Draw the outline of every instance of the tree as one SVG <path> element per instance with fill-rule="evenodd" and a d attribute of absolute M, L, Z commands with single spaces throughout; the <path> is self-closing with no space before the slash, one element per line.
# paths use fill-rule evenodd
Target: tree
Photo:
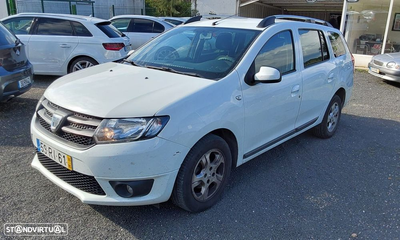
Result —
<path fill-rule="evenodd" d="M 161 16 L 165 16 L 184 17 L 191 16 L 191 1 L 189 0 L 146 0 L 146 11 L 148 15 Z"/>

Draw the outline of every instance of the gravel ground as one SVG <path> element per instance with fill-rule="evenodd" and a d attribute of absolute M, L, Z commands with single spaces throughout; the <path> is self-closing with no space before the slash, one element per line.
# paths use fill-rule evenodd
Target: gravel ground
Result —
<path fill-rule="evenodd" d="M 355 75 L 355 83 L 352 100 L 344 110 L 339 128 L 335 136 L 327 140 L 320 140 L 306 132 L 234 170 L 230 182 L 222 200 L 210 210 L 197 214 L 189 214 L 168 202 L 156 206 L 122 207 L 94 206 L 83 204 L 76 198 L 53 184 L 29 165 L 34 153 L 34 149 L 30 139 L 29 124 L 37 102 L 47 86 L 53 81 L 54 77 L 35 76 L 35 85 L 29 92 L 7 103 L 0 103 L 0 203 L 0 223 L 68 223 L 68 238 L 93 239 L 278 239 L 400 239 L 400 84 L 388 83 L 359 70 Z M 3 229 L 0 238 L 5 238 Z"/>

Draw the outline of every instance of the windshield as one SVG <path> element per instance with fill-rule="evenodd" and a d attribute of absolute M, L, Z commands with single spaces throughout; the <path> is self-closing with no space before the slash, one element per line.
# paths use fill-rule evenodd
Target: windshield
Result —
<path fill-rule="evenodd" d="M 260 31 L 239 29 L 204 27 L 178 27 L 169 31 L 145 45 L 133 53 L 127 60 L 133 64 L 139 66 L 153 68 L 161 70 L 184 74 L 216 80 L 225 77 L 235 66 L 256 36 L 260 33 Z"/>

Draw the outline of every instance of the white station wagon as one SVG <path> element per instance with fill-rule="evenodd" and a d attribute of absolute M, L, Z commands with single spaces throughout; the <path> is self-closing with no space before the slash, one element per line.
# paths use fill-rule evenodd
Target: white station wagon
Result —
<path fill-rule="evenodd" d="M 96 66 L 59 78 L 45 92 L 39 102 L 31 123 L 32 140 L 37 149 L 32 165 L 53 182 L 80 199 L 83 203 L 105 205 L 143 205 L 160 203 L 171 199 L 175 204 L 188 211 L 199 212 L 211 207 L 220 199 L 232 169 L 264 153 L 270 149 L 310 129 L 319 137 L 326 138 L 333 136 L 338 127 L 342 108 L 349 100 L 352 92 L 354 66 L 352 56 L 340 32 L 324 21 L 302 17 L 279 15 L 260 19 L 222 19 L 196 22 L 179 26 L 159 36 L 119 63 L 112 62 Z"/>

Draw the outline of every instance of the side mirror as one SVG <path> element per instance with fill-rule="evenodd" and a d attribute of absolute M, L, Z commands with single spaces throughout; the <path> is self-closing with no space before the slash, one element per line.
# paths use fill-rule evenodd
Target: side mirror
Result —
<path fill-rule="evenodd" d="M 257 82 L 264 83 L 276 83 L 281 81 L 281 74 L 279 70 L 275 68 L 263 66 L 260 69 L 260 71 L 254 75 L 254 80 L 257 84 Z"/>

